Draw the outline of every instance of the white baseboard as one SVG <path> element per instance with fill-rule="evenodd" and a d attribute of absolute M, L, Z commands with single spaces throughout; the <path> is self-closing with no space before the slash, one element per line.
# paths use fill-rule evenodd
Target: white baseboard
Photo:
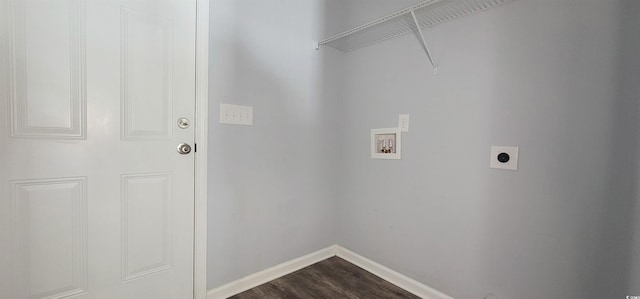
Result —
<path fill-rule="evenodd" d="M 405 290 L 425 299 L 453 299 L 453 298 L 443 293 L 395 271 L 382 265 L 368 259 L 340 246 L 336 245 L 336 255 L 341 258 L 348 261 L 357 266 L 364 269 L 373 274 Z"/>
<path fill-rule="evenodd" d="M 250 289 L 268 282 L 301 269 L 331 257 L 336 255 L 336 250 L 337 246 L 334 245 L 329 247 L 304 256 L 286 262 L 245 277 L 222 286 L 208 291 L 207 294 L 207 299 L 224 299 L 243 292 Z"/>
<path fill-rule="evenodd" d="M 455 299 L 447 295 L 386 267 L 353 252 L 338 245 L 334 245 L 329 247 L 275 266 L 256 273 L 208 291 L 207 294 L 207 299 L 224 299 L 240 293 L 301 269 L 331 257 L 336 256 L 348 261 L 395 285 L 424 299 Z"/>

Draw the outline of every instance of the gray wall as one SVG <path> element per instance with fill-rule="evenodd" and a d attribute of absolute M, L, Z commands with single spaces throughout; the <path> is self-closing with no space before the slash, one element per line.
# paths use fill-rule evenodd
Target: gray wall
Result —
<path fill-rule="evenodd" d="M 619 47 L 618 68 L 616 79 L 618 88 L 616 101 L 612 101 L 617 107 L 615 132 L 611 132 L 615 139 L 615 147 L 609 152 L 611 156 L 610 163 L 613 168 L 606 205 L 602 208 L 601 213 L 605 220 L 602 230 L 605 234 L 601 239 L 600 265 L 596 268 L 600 275 L 600 279 L 593 285 L 600 290 L 600 297 L 609 298 L 640 294 L 640 244 L 638 240 L 640 233 L 637 222 L 634 228 L 634 215 L 638 215 L 637 204 L 638 153 L 638 107 L 640 96 L 640 88 L 638 84 L 640 77 L 638 55 L 640 51 L 640 42 L 637 37 L 640 32 L 640 2 L 633 0 L 625 0 L 622 4 L 621 23 Z"/>
<path fill-rule="evenodd" d="M 481 298 L 490 291 L 502 298 L 619 298 L 640 293 L 640 221 L 632 215 L 640 215 L 636 182 L 640 168 L 637 152 L 639 77 L 638 67 L 640 4 L 633 0 L 519 0 L 499 8 L 439 26 L 425 33 L 441 71 L 435 78 L 416 37 L 408 36 L 346 54 L 327 48 L 311 51 L 310 40 L 343 30 L 421 0 L 285 0 L 276 2 L 256 0 L 212 0 L 211 42 L 208 288 L 212 288 L 336 243 L 457 298 Z M 411 114 L 410 132 L 403 136 L 403 160 L 396 161 L 369 159 L 369 129 L 396 126 L 399 112 Z M 520 171 L 513 172 L 488 169 L 490 145 L 520 145 Z M 219 125 L 218 103 L 254 105 L 254 127 Z"/>
<path fill-rule="evenodd" d="M 234 280 L 289 260 L 335 244 L 335 235 L 333 229 L 336 192 L 333 173 L 338 161 L 329 148 L 338 128 L 334 124 L 338 88 L 327 90 L 324 86 L 339 86 L 331 72 L 337 60 L 325 61 L 325 54 L 314 50 L 311 41 L 313 37 L 323 35 L 325 2 L 320 0 L 284 0 L 279 2 L 254 0 L 212 0 L 211 9 L 209 188 L 208 267 L 208 288 L 214 288 Z M 219 106 L 220 102 L 254 106 L 254 127 L 224 125 L 218 124 Z"/>
<path fill-rule="evenodd" d="M 440 67 L 440 75 L 434 77 L 429 64 L 415 36 L 408 36 L 346 54 L 345 102 L 348 119 L 345 125 L 345 154 L 343 195 L 338 208 L 339 244 L 457 298 L 481 298 L 491 291 L 501 298 L 621 298 L 625 293 L 628 232 L 612 230 L 628 227 L 629 213 L 616 214 L 630 207 L 629 188 L 614 184 L 614 166 L 624 162 L 611 163 L 611 154 L 619 150 L 618 146 L 633 145 L 634 135 L 625 140 L 616 132 L 622 125 L 619 119 L 629 104 L 618 100 L 619 95 L 622 1 L 570 0 L 519 0 L 493 10 L 441 25 L 425 33 Z M 369 158 L 369 129 L 396 126 L 399 113 L 410 113 L 411 120 L 410 132 L 403 136 L 403 159 L 399 161 L 373 160 Z M 515 172 L 488 169 L 490 145 L 514 145 L 520 147 L 520 170 Z M 389 1 L 351 0 L 349 4 L 350 18 L 361 19 Z M 619 223 L 611 223 L 617 215 Z"/>
<path fill-rule="evenodd" d="M 624 20 L 626 21 L 624 26 L 623 55 L 620 62 L 621 70 L 620 80 L 621 86 L 621 98 L 624 102 L 622 107 L 626 108 L 620 113 L 621 127 L 619 134 L 619 147 L 628 149 L 622 153 L 630 156 L 619 167 L 616 189 L 631 194 L 630 198 L 636 199 L 631 208 L 620 211 L 611 217 L 611 223 L 618 225 L 611 229 L 612 235 L 616 235 L 622 238 L 626 237 L 625 233 L 631 233 L 631 237 L 627 238 L 631 243 L 626 252 L 619 253 L 612 249 L 612 253 L 621 256 L 629 255 L 631 258 L 625 268 L 629 269 L 628 288 L 627 295 L 640 295 L 640 195 L 638 191 L 638 180 L 640 169 L 640 162 L 638 155 L 638 144 L 640 133 L 638 120 L 640 116 L 638 105 L 640 101 L 640 49 L 640 1 L 628 0 L 624 10 Z M 630 230 L 627 223 L 623 223 L 624 215 L 628 215 L 633 221 Z M 635 160 L 634 164 L 629 162 Z M 628 144 L 635 141 L 635 144 Z"/>

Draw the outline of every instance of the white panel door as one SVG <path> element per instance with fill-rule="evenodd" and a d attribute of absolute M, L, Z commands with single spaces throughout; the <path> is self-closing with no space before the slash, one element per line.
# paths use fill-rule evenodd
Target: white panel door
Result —
<path fill-rule="evenodd" d="M 0 298 L 193 298 L 194 172 L 194 152 L 180 155 L 176 148 L 181 143 L 194 144 L 194 127 L 178 127 L 177 120 L 186 117 L 192 124 L 195 113 L 195 0 L 0 0 L 0 209 Z"/>

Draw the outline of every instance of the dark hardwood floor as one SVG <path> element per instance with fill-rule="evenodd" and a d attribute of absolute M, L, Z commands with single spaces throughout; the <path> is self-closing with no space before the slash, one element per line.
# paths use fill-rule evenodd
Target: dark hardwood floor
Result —
<path fill-rule="evenodd" d="M 239 294 L 229 298 L 232 299 L 282 298 L 293 299 L 310 299 L 329 298 L 333 299 L 344 298 L 360 299 L 407 298 L 420 298 L 338 257 L 333 257 L 315 264 Z"/>

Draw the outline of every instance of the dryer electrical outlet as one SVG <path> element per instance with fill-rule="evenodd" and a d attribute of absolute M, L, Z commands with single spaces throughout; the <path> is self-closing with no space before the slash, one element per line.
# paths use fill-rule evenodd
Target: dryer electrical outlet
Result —
<path fill-rule="evenodd" d="M 498 169 L 511 170 L 517 170 L 518 166 L 518 158 L 519 148 L 510 146 L 492 146 L 491 149 L 490 164 L 490 168 Z"/>

